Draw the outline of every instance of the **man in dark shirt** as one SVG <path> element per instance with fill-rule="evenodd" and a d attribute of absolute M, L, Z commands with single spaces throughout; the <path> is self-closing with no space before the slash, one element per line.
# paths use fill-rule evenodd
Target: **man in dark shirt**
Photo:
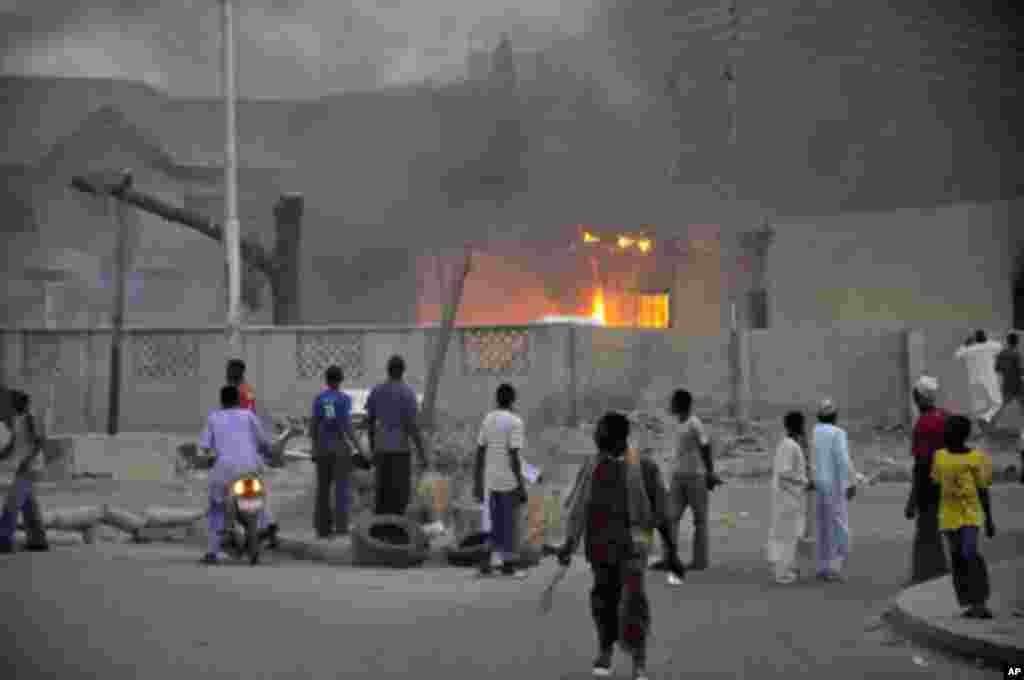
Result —
<path fill-rule="evenodd" d="M 332 365 L 325 372 L 326 389 L 318 395 L 313 404 L 310 437 L 313 441 L 313 457 L 316 464 L 317 480 L 316 505 L 314 515 L 314 526 L 319 538 L 330 538 L 332 530 L 339 535 L 346 535 L 349 530 L 349 520 L 352 496 L 351 485 L 352 451 L 362 457 L 362 449 L 351 423 L 352 398 L 339 389 L 344 377 L 341 367 Z M 334 516 L 331 513 L 331 489 L 333 485 L 335 500 Z"/>
<path fill-rule="evenodd" d="M 405 361 L 398 355 L 390 357 L 387 366 L 389 380 L 374 387 L 369 395 L 366 406 L 368 436 L 376 473 L 376 490 L 375 515 L 404 515 L 411 498 L 411 455 L 409 439 L 415 444 L 422 465 L 425 469 L 428 465 L 425 447 L 417 421 L 418 404 L 415 394 L 404 381 Z"/>
<path fill-rule="evenodd" d="M 949 414 L 937 406 L 938 381 L 929 376 L 922 376 L 915 386 L 912 395 L 920 414 L 912 432 L 912 454 L 914 458 L 912 486 L 905 512 L 906 519 L 916 520 L 912 557 L 910 584 L 918 584 L 947 574 L 949 570 L 938 524 L 939 488 L 931 479 L 932 462 L 936 451 L 945 447 L 945 425 Z"/>
<path fill-rule="evenodd" d="M 1016 401 L 1024 410 L 1024 365 L 1019 348 L 1019 336 L 1012 332 L 1007 335 L 1005 348 L 998 354 L 995 360 L 995 370 L 1001 377 L 1001 383 L 1003 398 L 1003 403 L 990 422 L 994 423 L 1011 402 Z M 1021 472 L 1021 483 L 1024 483 L 1024 431 L 1022 431 L 1020 440 Z"/>
<path fill-rule="evenodd" d="M 993 416 L 989 424 L 994 423 L 1008 405 L 1013 401 L 1018 401 L 1024 406 L 1024 372 L 1021 355 L 1019 349 L 1019 339 L 1016 333 L 1011 332 L 1007 335 L 1005 347 L 1000 351 L 995 360 L 995 369 L 1001 378 L 1001 389 L 1003 397 L 1003 404 Z"/>

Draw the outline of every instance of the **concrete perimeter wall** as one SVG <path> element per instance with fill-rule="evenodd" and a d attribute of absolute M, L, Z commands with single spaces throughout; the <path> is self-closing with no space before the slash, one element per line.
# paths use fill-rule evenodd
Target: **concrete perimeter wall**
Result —
<path fill-rule="evenodd" d="M 520 393 L 519 406 L 532 430 L 591 419 L 602 410 L 664 407 L 671 390 L 681 386 L 693 391 L 701 414 L 724 415 L 730 403 L 729 336 L 689 338 L 657 331 L 562 325 L 458 328 L 448 353 L 438 404 L 443 413 L 473 422 L 491 408 L 495 387 L 509 381 Z M 965 329 L 883 330 L 838 327 L 822 331 L 779 329 L 747 332 L 748 370 L 752 416 L 774 419 L 791 407 L 810 412 L 821 398 L 830 397 L 840 405 L 846 420 L 890 425 L 909 422 L 909 385 L 923 371 L 941 380 L 944 403 L 958 411 L 969 405 L 964 367 L 952 355 L 966 335 Z M 248 328 L 243 335 L 249 379 L 265 414 L 305 414 L 321 385 L 322 370 L 332 362 L 344 367 L 346 388 L 368 389 L 384 378 L 386 361 L 393 353 L 405 356 L 410 386 L 422 393 L 428 360 L 437 336 L 436 329 L 327 327 Z M 129 329 L 125 331 L 122 363 L 121 432 L 196 433 L 217 401 L 228 353 L 223 329 Z M 0 329 L 0 382 L 29 391 L 35 408 L 54 433 L 98 432 L 106 430 L 111 333 L 109 329 Z M 1007 415 L 1006 425 L 1019 425 L 1022 417 L 1015 411 Z"/>

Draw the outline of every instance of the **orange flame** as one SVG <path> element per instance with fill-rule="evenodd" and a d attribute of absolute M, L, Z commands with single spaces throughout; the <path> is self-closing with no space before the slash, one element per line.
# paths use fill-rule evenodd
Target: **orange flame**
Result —
<path fill-rule="evenodd" d="M 591 243 L 600 242 L 600 238 L 594 235 L 589 232 L 585 231 L 583 235 L 585 243 Z"/>
<path fill-rule="evenodd" d="M 598 288 L 594 293 L 591 318 L 597 321 L 602 325 L 606 325 L 607 321 L 606 316 L 604 294 L 602 289 Z"/>

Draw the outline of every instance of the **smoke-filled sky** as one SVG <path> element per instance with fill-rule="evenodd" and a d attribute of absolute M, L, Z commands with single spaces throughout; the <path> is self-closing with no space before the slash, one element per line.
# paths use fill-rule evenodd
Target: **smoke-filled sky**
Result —
<path fill-rule="evenodd" d="M 256 98 L 305 98 L 344 90 L 373 88 L 433 78 L 441 80 L 459 76 L 464 66 L 468 39 L 475 38 L 493 44 L 500 30 L 509 30 L 518 42 L 538 49 L 559 36 L 582 33 L 595 0 L 315 0 L 244 0 L 236 2 L 240 96 Z M 0 33 L 3 47 L 0 72 L 30 74 L 115 77 L 147 81 L 180 96 L 214 96 L 219 90 L 220 36 L 220 3 L 216 0 L 88 0 L 0 0 Z"/>

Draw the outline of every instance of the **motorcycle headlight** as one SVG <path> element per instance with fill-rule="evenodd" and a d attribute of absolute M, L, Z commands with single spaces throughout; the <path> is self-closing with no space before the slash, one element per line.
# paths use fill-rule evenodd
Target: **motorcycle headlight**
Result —
<path fill-rule="evenodd" d="M 263 487 L 261 481 L 257 479 L 243 479 L 235 482 L 232 489 L 234 495 L 243 497 L 261 495 L 263 492 Z"/>

